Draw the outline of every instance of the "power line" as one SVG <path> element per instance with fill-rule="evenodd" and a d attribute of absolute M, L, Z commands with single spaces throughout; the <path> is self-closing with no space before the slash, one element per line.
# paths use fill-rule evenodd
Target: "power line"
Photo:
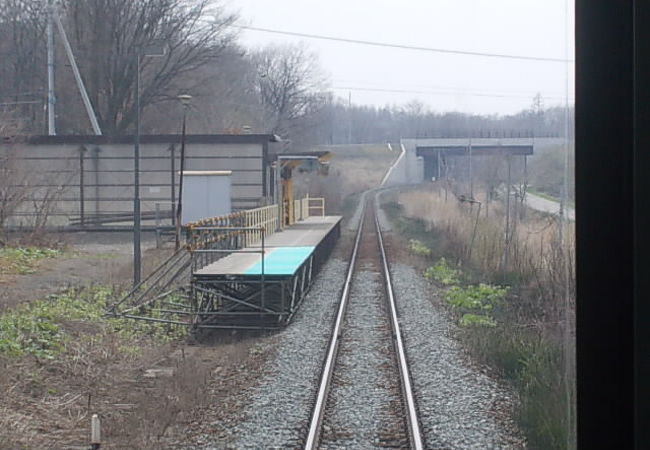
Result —
<path fill-rule="evenodd" d="M 503 54 L 457 50 L 415 46 L 398 44 L 337 37 L 294 32 L 240 25 L 231 25 L 232 27 L 254 31 L 307 38 L 325 40 L 348 43 L 409 50 L 462 55 L 512 59 L 517 60 L 539 61 L 550 62 L 559 62 L 561 63 L 574 62 L 574 60 L 559 58 L 541 57 Z"/>
<path fill-rule="evenodd" d="M 520 98 L 531 99 L 534 95 L 529 96 L 523 95 L 493 94 L 472 92 L 464 92 L 460 91 L 456 92 L 449 92 L 441 91 L 437 92 L 433 91 L 426 91 L 408 90 L 398 89 L 376 88 L 363 87 L 341 86 L 333 86 L 332 90 L 359 91 L 395 93 L 418 94 L 441 95 L 462 95 L 471 96 L 488 97 L 511 98 Z M 564 97 L 559 97 L 545 96 L 544 99 L 564 100 Z"/>
<path fill-rule="evenodd" d="M 478 92 L 484 94 L 492 93 L 496 94 L 515 95 L 520 95 L 527 98 L 533 98 L 538 92 L 542 94 L 543 98 L 555 98 L 564 99 L 564 94 L 555 92 L 545 92 L 535 91 L 532 95 L 530 91 L 518 90 L 510 90 L 486 88 L 474 88 L 446 86 L 438 86 L 418 84 L 408 84 L 400 83 L 402 86 L 387 86 L 385 82 L 376 81 L 345 79 L 334 78 L 332 81 L 335 85 L 360 85 L 365 88 L 371 88 L 373 85 L 385 89 L 402 89 L 410 91 L 417 90 L 416 93 L 420 93 L 421 89 L 440 91 L 448 91 L 452 93 L 467 93 Z"/>

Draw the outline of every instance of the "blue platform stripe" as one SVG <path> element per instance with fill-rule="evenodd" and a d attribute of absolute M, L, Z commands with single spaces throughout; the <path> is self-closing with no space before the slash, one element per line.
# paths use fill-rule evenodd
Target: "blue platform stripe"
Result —
<path fill-rule="evenodd" d="M 293 275 L 297 270 L 308 258 L 313 252 L 316 247 L 310 246 L 302 247 L 277 247 L 265 256 L 265 264 L 264 271 L 265 275 Z M 247 275 L 261 275 L 262 271 L 262 265 L 260 261 L 248 269 L 245 273 Z"/>

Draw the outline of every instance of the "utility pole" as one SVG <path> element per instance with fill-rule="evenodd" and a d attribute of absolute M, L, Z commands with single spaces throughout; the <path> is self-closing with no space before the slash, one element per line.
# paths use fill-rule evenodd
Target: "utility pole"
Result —
<path fill-rule="evenodd" d="M 473 201 L 474 199 L 474 192 L 473 173 L 473 166 L 472 149 L 472 145 L 471 138 L 469 138 L 469 163 L 470 193 L 470 197 Z"/>
<path fill-rule="evenodd" d="M 348 130 L 348 144 L 352 144 L 352 120 L 351 99 L 351 91 L 349 92 L 348 103 L 348 113 L 349 117 Z"/>
<path fill-rule="evenodd" d="M 84 84 L 75 60 L 74 55 L 61 21 L 52 6 L 51 10 L 51 16 L 56 23 L 58 29 L 70 64 L 81 96 L 95 135 L 103 135 L 97 120 L 96 115 L 89 98 Z"/>
<path fill-rule="evenodd" d="M 134 190 L 133 209 L 134 219 L 133 260 L 134 278 L 133 287 L 137 286 L 141 280 L 141 211 L 140 188 L 140 116 L 141 112 L 140 93 L 140 73 L 141 59 L 146 56 L 163 56 L 166 48 L 157 46 L 148 46 L 150 47 L 136 48 L 136 68 L 135 91 L 135 111 L 136 109 L 135 122 L 134 153 Z"/>
<path fill-rule="evenodd" d="M 133 286 L 139 285 L 141 278 L 141 213 L 140 190 L 140 91 L 140 68 L 141 50 L 138 48 L 137 53 L 135 93 L 135 106 L 136 110 L 135 125 L 134 154 L 134 198 L 133 203 L 134 225 L 134 238 L 133 243 L 134 247 L 133 266 L 134 271 Z"/>
<path fill-rule="evenodd" d="M 56 135 L 55 118 L 55 105 L 54 82 L 54 38 L 52 22 L 53 9 L 52 0 L 48 0 L 47 19 L 47 27 L 46 31 L 47 35 L 47 57 L 48 79 L 48 102 L 47 106 L 48 126 L 48 136 Z"/>
<path fill-rule="evenodd" d="M 509 263 L 510 239 L 511 241 L 510 230 L 510 197 L 511 175 L 511 164 L 510 155 L 508 152 L 507 159 L 507 178 L 506 195 L 507 195 L 506 202 L 506 226 L 505 243 L 504 264 L 504 268 L 507 270 Z"/>
<path fill-rule="evenodd" d="M 186 129 L 186 123 L 187 109 L 192 98 L 190 95 L 185 94 L 177 96 L 183 106 L 182 130 L 181 139 L 180 170 L 179 194 L 176 211 L 176 224 L 175 249 L 177 252 L 180 248 L 180 239 L 182 224 L 182 207 L 183 183 L 185 164 L 185 151 Z"/>

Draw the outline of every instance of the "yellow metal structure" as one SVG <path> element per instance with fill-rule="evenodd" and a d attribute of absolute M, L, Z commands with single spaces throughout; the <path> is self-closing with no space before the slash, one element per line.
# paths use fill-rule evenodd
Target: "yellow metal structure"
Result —
<path fill-rule="evenodd" d="M 296 155 L 295 159 L 290 159 L 286 160 L 282 163 L 281 182 L 282 202 L 284 214 L 283 221 L 283 225 L 291 225 L 309 215 L 309 200 L 306 204 L 307 211 L 303 211 L 301 202 L 300 210 L 298 207 L 299 200 L 295 200 L 294 195 L 294 185 L 292 177 L 293 170 L 298 168 L 305 167 L 305 159 L 303 155 Z M 334 156 L 329 152 L 325 152 L 317 157 L 318 163 L 316 167 L 311 167 L 307 166 L 304 171 L 317 170 L 320 174 L 327 175 L 328 171 L 323 169 L 328 169 L 329 160 Z M 324 215 L 324 199 L 322 205 L 322 215 Z"/>
<path fill-rule="evenodd" d="M 289 225 L 295 223 L 294 199 L 293 180 L 292 178 L 286 179 L 282 178 L 282 188 L 284 207 L 285 215 L 284 220 L 284 224 Z"/>

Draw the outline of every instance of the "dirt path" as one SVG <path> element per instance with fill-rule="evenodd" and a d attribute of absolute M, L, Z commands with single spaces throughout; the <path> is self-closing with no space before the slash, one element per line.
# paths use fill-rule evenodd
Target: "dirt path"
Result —
<path fill-rule="evenodd" d="M 111 284 L 128 284 L 132 277 L 132 260 L 133 250 L 130 234 L 124 233 L 114 236 L 101 233 L 85 233 L 66 237 L 68 243 L 66 251 L 59 257 L 41 260 L 33 273 L 21 275 L 12 275 L 0 280 L 0 310 L 45 297 L 70 286 L 86 286 L 94 283 Z M 168 245 L 161 249 L 156 249 L 154 241 L 150 237 L 143 242 L 143 273 L 150 271 L 171 251 Z"/>
<path fill-rule="evenodd" d="M 553 201 L 536 195 L 531 193 L 526 193 L 526 204 L 531 208 L 539 211 L 546 212 L 553 214 L 559 214 L 560 204 L 559 202 Z M 568 220 L 575 221 L 575 209 L 569 206 L 566 209 Z"/>

